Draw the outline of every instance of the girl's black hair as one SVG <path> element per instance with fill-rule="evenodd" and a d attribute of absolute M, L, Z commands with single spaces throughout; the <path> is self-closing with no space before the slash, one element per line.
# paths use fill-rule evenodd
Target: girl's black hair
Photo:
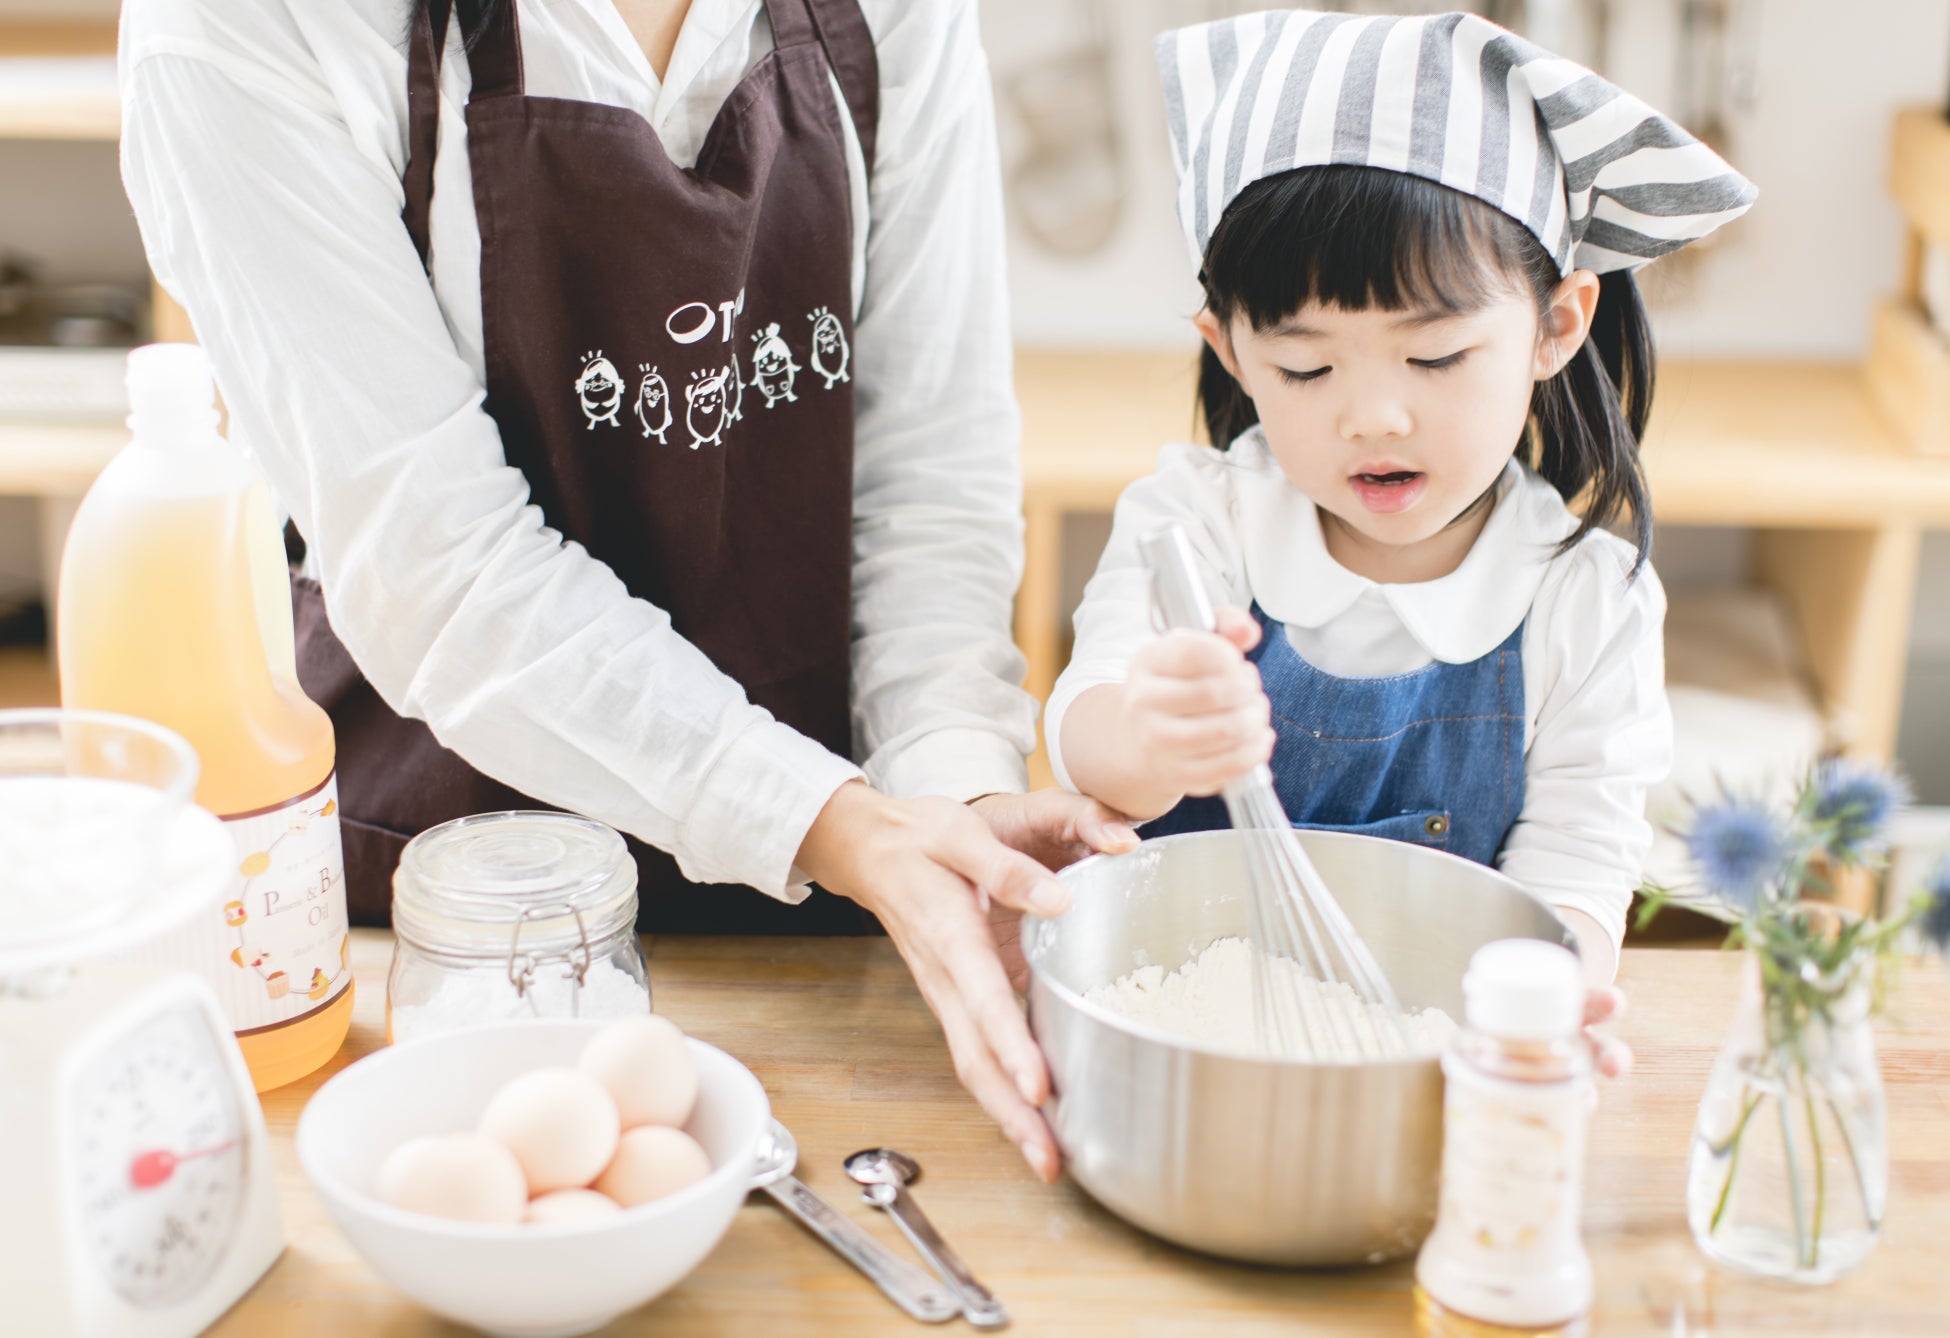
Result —
<path fill-rule="evenodd" d="M 476 45 L 503 5 L 511 0 L 478 0 L 477 13 L 469 23 L 467 13 L 457 4 L 453 6 L 453 17 L 450 21 L 461 26 L 465 48 L 471 51 Z M 414 8 L 423 10 L 429 7 L 430 0 L 413 0 Z"/>
<path fill-rule="evenodd" d="M 1301 168 L 1255 182 L 1235 198 L 1213 232 L 1200 277 L 1208 308 L 1223 325 L 1242 315 L 1259 331 L 1273 328 L 1311 302 L 1351 309 L 1472 311 L 1516 286 L 1537 300 L 1540 316 L 1561 276 L 1548 252 L 1522 224 L 1481 201 L 1424 178 L 1378 168 L 1336 165 Z M 1527 461 L 1570 503 L 1584 497 L 1582 522 L 1559 551 L 1630 513 L 1637 554 L 1634 575 L 1649 557 L 1653 522 L 1637 448 L 1652 405 L 1654 362 L 1650 326 L 1638 287 L 1628 270 L 1604 274 L 1590 337 L 1557 375 L 1535 386 L 1523 442 Z M 1257 408 L 1208 345 L 1202 355 L 1197 402 L 1213 445 L 1222 448 L 1258 421 Z"/>

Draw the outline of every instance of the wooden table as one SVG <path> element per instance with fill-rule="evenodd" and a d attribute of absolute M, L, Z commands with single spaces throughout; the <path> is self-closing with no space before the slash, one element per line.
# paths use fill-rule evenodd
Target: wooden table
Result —
<path fill-rule="evenodd" d="M 838 1163 L 857 1147 L 885 1142 L 917 1153 L 927 1169 L 919 1194 L 936 1223 L 1015 1314 L 1014 1333 L 1070 1337 L 1232 1334 L 1399 1335 L 1415 1331 L 1410 1264 L 1331 1273 L 1274 1272 L 1203 1259 L 1149 1239 L 1099 1209 L 1073 1185 L 1040 1186 L 958 1086 L 931 1019 L 886 940 L 662 938 L 647 943 L 658 1010 L 749 1064 L 800 1141 L 802 1177 L 867 1228 L 905 1252 L 891 1226 L 857 1200 Z M 1943 1335 L 1950 1320 L 1950 980 L 1939 963 L 1917 963 L 1898 999 L 1903 1023 L 1880 1029 L 1889 1098 L 1893 1171 L 1885 1240 L 1863 1269 L 1838 1283 L 1815 1291 L 1762 1283 L 1715 1268 L 1694 1250 L 1683 1219 L 1683 1167 L 1694 1109 L 1734 1003 L 1738 958 L 1708 951 L 1628 949 L 1620 979 L 1634 1006 L 1619 1031 L 1638 1049 L 1637 1074 L 1608 1088 L 1592 1132 L 1585 1225 L 1598 1279 L 1597 1334 Z M 382 1044 L 387 935 L 357 930 L 352 954 L 359 989 L 351 1037 L 327 1072 L 265 1096 L 291 1244 L 263 1282 L 209 1332 L 228 1338 L 459 1335 L 393 1290 L 353 1253 L 300 1176 L 292 1134 L 302 1104 L 327 1075 Z M 923 1331 L 767 1201 L 745 1206 L 717 1251 L 683 1284 L 604 1333 L 681 1336 L 916 1334 Z"/>

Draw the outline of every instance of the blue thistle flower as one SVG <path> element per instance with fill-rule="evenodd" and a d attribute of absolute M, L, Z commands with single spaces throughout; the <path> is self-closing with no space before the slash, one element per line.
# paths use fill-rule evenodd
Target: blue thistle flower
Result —
<path fill-rule="evenodd" d="M 1883 830 L 1895 811 L 1910 802 L 1910 789 L 1901 777 L 1883 768 L 1833 757 L 1821 763 L 1811 781 L 1812 817 L 1826 852 L 1845 865 L 1882 852 L 1888 844 Z"/>
<path fill-rule="evenodd" d="M 1688 853 L 1707 891 L 1735 909 L 1745 912 L 1754 908 L 1765 885 L 1779 874 L 1790 852 L 1789 836 L 1776 816 L 1760 803 L 1724 796 L 1716 802 L 1696 809 L 1692 827 L 1683 835 Z"/>
<path fill-rule="evenodd" d="M 1945 860 L 1937 869 L 1926 891 L 1929 900 L 1919 919 L 1919 927 L 1924 938 L 1940 952 L 1950 952 L 1950 860 Z"/>

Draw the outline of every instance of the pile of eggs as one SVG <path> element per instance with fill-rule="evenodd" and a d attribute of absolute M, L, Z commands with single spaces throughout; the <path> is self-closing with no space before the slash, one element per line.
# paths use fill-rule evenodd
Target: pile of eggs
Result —
<path fill-rule="evenodd" d="M 698 1076 L 682 1031 L 659 1015 L 638 1015 L 612 1022 L 592 1037 L 574 1066 L 536 1068 L 507 1082 L 490 1098 L 473 1131 L 412 1139 L 395 1149 L 380 1166 L 376 1188 L 379 1199 L 397 1208 L 449 1219 L 492 1224 L 561 1224 L 593 1222 L 659 1198 L 704 1179 L 712 1169 L 706 1152 L 684 1129 L 697 1100 Z"/>

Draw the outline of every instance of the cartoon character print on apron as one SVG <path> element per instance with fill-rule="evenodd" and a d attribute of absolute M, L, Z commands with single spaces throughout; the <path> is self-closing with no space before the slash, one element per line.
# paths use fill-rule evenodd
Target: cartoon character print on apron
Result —
<path fill-rule="evenodd" d="M 1522 623 L 1489 654 L 1464 664 L 1434 663 L 1405 675 L 1346 679 L 1324 673 L 1300 656 L 1279 621 L 1269 618 L 1255 601 L 1251 611 L 1260 624 L 1262 638 L 1246 658 L 1258 665 L 1271 705 L 1277 741 L 1271 763 L 1280 800 L 1295 827 L 1350 831 L 1444 849 L 1485 865 L 1492 865 L 1523 805 L 1525 709 L 1521 655 Z M 1146 837 L 1230 826 L 1221 798 L 1188 798 L 1139 830 Z"/>
<path fill-rule="evenodd" d="M 516 0 L 507 0 L 471 52 L 467 143 L 480 236 L 487 409 L 551 526 L 611 567 L 634 595 L 653 603 L 758 705 L 840 755 L 849 754 L 853 407 L 851 379 L 851 240 L 854 226 L 837 80 L 865 162 L 872 164 L 879 106 L 877 57 L 856 0 L 764 0 L 776 48 L 755 64 L 725 101 L 692 169 L 674 166 L 651 126 L 630 109 L 525 93 Z M 391 873 L 406 839 L 436 823 L 475 812 L 542 805 L 480 774 L 381 701 L 333 634 L 316 583 L 296 580 L 301 677 L 307 692 L 331 713 L 338 735 L 349 899 L 359 921 L 385 921 Z M 668 855 L 634 842 L 644 927 L 676 932 L 863 932 L 874 925 L 854 904 L 821 892 L 794 908 L 746 888 L 689 885 Z M 409 37 L 409 154 L 404 222 L 426 260 L 440 63 L 447 52 L 451 0 L 429 0 Z M 459 0 L 470 31 L 480 0 Z"/>

